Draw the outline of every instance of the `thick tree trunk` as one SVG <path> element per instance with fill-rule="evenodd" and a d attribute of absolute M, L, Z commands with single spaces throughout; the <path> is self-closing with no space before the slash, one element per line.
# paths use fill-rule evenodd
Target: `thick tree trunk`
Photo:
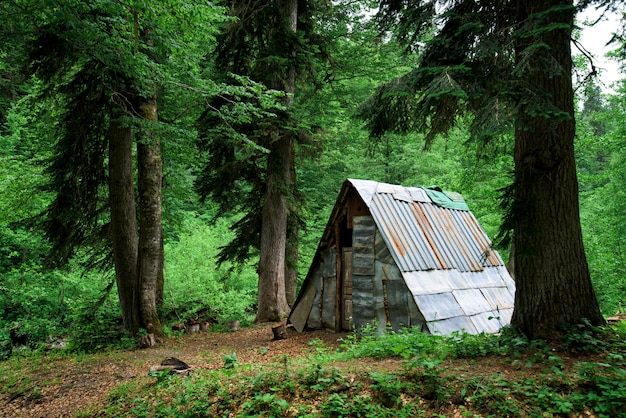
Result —
<path fill-rule="evenodd" d="M 289 135 L 281 138 L 272 144 L 268 159 L 267 190 L 263 206 L 261 236 L 260 258 L 258 272 L 259 276 L 258 291 L 258 308 L 256 322 L 278 321 L 286 317 L 289 311 L 285 290 L 285 257 L 287 222 L 286 181 L 289 170 L 290 150 L 294 143 Z"/>
<path fill-rule="evenodd" d="M 138 245 L 136 215 L 134 181 L 132 158 L 132 133 L 130 128 L 120 126 L 113 115 L 108 132 L 109 150 L 109 190 L 111 225 L 115 270 L 118 293 L 122 314 L 125 329 L 132 334 L 137 334 L 140 325 L 137 280 L 137 251 Z"/>
<path fill-rule="evenodd" d="M 137 270 L 137 213 L 135 207 L 135 187 L 133 173 L 133 140 L 130 128 L 121 127 L 112 115 L 108 133 L 109 147 L 109 204 L 111 208 L 111 231 L 113 239 L 113 256 L 115 264 L 115 275 L 117 283 L 117 289 L 124 322 L 124 328 L 132 334 L 136 334 L 139 330 L 140 319 L 139 314 Z"/>
<path fill-rule="evenodd" d="M 575 324 L 588 320 L 593 324 L 604 323 L 591 282 L 583 245 L 579 214 L 578 191 L 574 153 L 575 126 L 571 77 L 570 29 L 554 29 L 541 35 L 541 39 L 524 39 L 517 49 L 518 62 L 534 53 L 536 57 L 531 56 L 533 73 L 525 75 L 526 88 L 537 93 L 534 103 L 525 104 L 515 134 L 514 228 L 516 295 L 512 324 L 530 338 L 541 337 L 551 338 L 558 334 L 560 325 Z M 538 14 L 557 6 L 573 6 L 569 0 L 532 0 L 525 3 L 519 21 L 524 23 L 533 17 L 530 12 Z M 571 26 L 573 22 L 573 8 L 570 14 L 562 9 L 551 13 L 551 22 L 559 21 Z M 556 108 L 549 114 L 545 105 L 537 115 L 537 105 L 544 97 Z M 527 48 L 533 41 L 546 43 L 549 48 L 535 48 L 533 53 Z M 562 70 L 559 75 L 547 67 L 549 62 L 558 63 Z"/>
<path fill-rule="evenodd" d="M 161 209 L 162 163 L 160 148 L 160 143 L 157 136 L 153 134 L 142 138 L 137 145 L 139 181 L 138 182 L 140 209 L 140 233 L 138 262 L 140 295 L 140 308 L 142 320 L 142 324 L 148 332 L 158 337 L 164 335 L 157 311 L 157 305 L 158 283 L 162 268 L 161 223 L 162 216 Z M 139 107 L 145 120 L 157 122 L 158 118 L 156 97 L 143 99 Z"/>
<path fill-rule="evenodd" d="M 295 176 L 294 161 L 294 139 L 292 134 L 287 131 L 279 133 L 279 138 L 270 145 L 270 153 L 268 158 L 266 194 L 263 206 L 260 255 L 259 263 L 258 308 L 256 322 L 277 321 L 289 315 L 289 304 L 287 300 L 286 273 L 288 266 L 286 262 L 287 235 L 288 199 L 292 186 L 292 169 Z M 295 65 L 290 65 L 287 80 L 276 79 L 271 87 L 285 91 L 288 95 L 284 101 L 287 106 L 292 105 L 296 74 Z M 288 21 L 291 30 L 295 32 L 297 28 L 297 0 L 285 0 L 280 6 L 282 17 Z M 291 51 L 292 56 L 296 51 Z"/>

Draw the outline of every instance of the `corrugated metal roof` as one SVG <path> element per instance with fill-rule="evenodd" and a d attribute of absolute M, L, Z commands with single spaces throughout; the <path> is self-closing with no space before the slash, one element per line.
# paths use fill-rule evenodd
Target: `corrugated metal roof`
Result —
<path fill-rule="evenodd" d="M 424 317 L 431 332 L 446 333 L 462 329 L 470 333 L 485 332 L 494 332 L 510 322 L 513 308 L 515 285 L 497 252 L 491 248 L 491 242 L 470 211 L 444 208 L 438 206 L 431 201 L 424 189 L 349 179 L 349 183 L 355 188 L 367 206 L 420 311 Z"/>
<path fill-rule="evenodd" d="M 457 269 L 461 271 L 483 271 L 485 267 L 503 265 L 501 258 L 492 248 L 489 240 L 471 212 L 441 208 L 432 203 L 425 194 L 397 186 L 380 183 L 376 192 L 372 192 L 371 184 L 364 190 L 355 187 L 359 193 L 365 195 L 367 205 L 383 235 L 385 241 L 402 271 L 409 271 L 439 269 Z"/>

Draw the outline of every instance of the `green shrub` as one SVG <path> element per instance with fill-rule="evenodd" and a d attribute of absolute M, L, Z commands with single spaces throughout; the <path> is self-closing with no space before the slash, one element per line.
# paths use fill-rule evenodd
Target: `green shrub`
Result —
<path fill-rule="evenodd" d="M 163 311 L 164 317 L 179 321 L 194 319 L 216 321 L 223 324 L 238 319 L 243 326 L 254 319 L 257 287 L 257 276 L 253 265 L 247 265 L 238 269 L 226 264 L 219 267 L 216 263 L 218 248 L 230 239 L 229 222 L 221 220 L 214 226 L 210 226 L 200 219 L 191 218 L 184 221 L 184 230 L 177 241 L 166 243 L 165 248 L 165 297 Z"/>
<path fill-rule="evenodd" d="M 82 352 L 93 352 L 108 347 L 115 347 L 124 348 L 136 345 L 136 339 L 129 337 L 124 329 L 118 300 L 116 294 L 109 294 L 100 306 L 97 306 L 96 300 L 86 299 L 75 307 L 72 326 L 69 332 L 69 342 L 68 347 L 70 350 Z"/>

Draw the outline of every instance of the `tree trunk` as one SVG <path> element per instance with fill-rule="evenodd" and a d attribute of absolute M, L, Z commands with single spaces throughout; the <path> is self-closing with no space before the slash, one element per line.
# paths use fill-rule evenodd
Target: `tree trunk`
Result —
<path fill-rule="evenodd" d="M 291 199 L 288 207 L 286 253 L 285 276 L 285 289 L 287 301 L 290 307 L 295 302 L 297 286 L 297 266 L 299 250 L 298 248 L 299 240 L 299 230 L 298 219 L 294 202 Z M 285 89 L 288 94 L 285 100 L 285 104 L 289 106 L 293 105 L 296 79 L 296 69 L 294 64 L 297 53 L 296 51 L 291 51 L 292 64 L 289 66 Z M 287 189 L 290 197 L 294 195 L 296 184 L 295 155 L 295 144 L 293 140 L 289 150 L 290 154 L 287 181 Z M 284 7 L 289 22 L 290 28 L 293 32 L 297 32 L 298 8 L 298 4 L 297 0 L 287 0 Z"/>
<path fill-rule="evenodd" d="M 287 316 L 289 312 L 285 291 L 285 257 L 287 222 L 286 186 L 285 181 L 287 177 L 285 173 L 289 171 L 290 149 L 294 145 L 290 136 L 284 136 L 272 144 L 270 153 L 268 157 L 267 190 L 263 206 L 261 236 L 260 256 L 258 272 L 259 276 L 258 291 L 258 310 L 255 322 L 279 321 Z"/>
<path fill-rule="evenodd" d="M 570 39 L 574 10 L 570 0 L 533 0 L 520 4 L 522 9 L 518 21 L 522 24 L 535 17 L 530 13 L 539 14 L 557 6 L 572 6 L 570 13 L 561 9 L 550 14 L 550 22 L 566 23 L 570 29 L 554 29 L 540 35 L 541 39 L 522 39 L 517 48 L 518 62 L 532 54 L 538 54 L 527 68 L 532 68 L 533 72 L 523 76 L 524 87 L 537 93 L 534 103 L 524 105 L 515 134 L 514 232 L 516 292 L 512 324 L 530 338 L 542 337 L 551 338 L 558 335 L 560 325 L 577 324 L 587 320 L 596 325 L 604 323 L 591 282 L 583 245 L 579 214 L 577 180 L 573 145 L 575 130 L 571 68 Z M 544 97 L 561 112 L 557 115 L 542 108 L 537 116 L 537 104 Z M 552 60 L 560 65 L 562 72 L 558 75 L 546 66 Z M 528 49 L 533 42 L 544 42 L 549 48 Z"/>
<path fill-rule="evenodd" d="M 294 202 L 290 201 L 288 205 L 287 228 L 286 251 L 285 276 L 285 292 L 288 305 L 292 308 L 297 296 L 297 269 L 299 253 L 299 226 L 298 222 L 297 209 Z M 296 186 L 296 179 L 295 164 L 294 147 L 292 147 L 289 186 L 289 192 L 292 197 Z"/>
<path fill-rule="evenodd" d="M 286 263 L 287 227 L 288 208 L 287 202 L 292 186 L 292 175 L 294 147 L 294 140 L 293 135 L 289 130 L 277 133 L 279 138 L 270 145 L 270 153 L 268 159 L 265 200 L 263 205 L 259 267 L 258 300 L 258 310 L 255 322 L 278 321 L 288 316 L 290 310 L 286 294 L 286 272 L 288 268 Z M 287 106 L 292 106 L 296 72 L 295 67 L 292 63 L 288 70 L 288 75 L 286 80 L 275 79 L 271 88 L 281 89 L 288 94 L 285 100 Z M 291 30 L 295 32 L 297 28 L 297 0 L 286 0 L 281 6 L 282 17 L 288 21 Z M 293 62 L 295 51 L 291 51 L 289 58 Z"/>
<path fill-rule="evenodd" d="M 120 126 L 115 115 L 112 115 L 108 133 L 109 149 L 109 190 L 111 225 L 115 270 L 118 293 L 125 330 L 135 335 L 139 329 L 139 319 L 137 277 L 137 251 L 138 245 L 136 215 L 134 181 L 132 158 L 132 133 L 130 128 Z"/>
<path fill-rule="evenodd" d="M 138 142 L 137 146 L 139 179 L 138 183 L 140 210 L 140 233 L 138 262 L 140 295 L 140 308 L 143 325 L 148 332 L 158 337 L 164 335 L 157 311 L 158 280 L 162 269 L 161 222 L 162 217 L 161 208 L 162 162 L 158 136 L 153 133 L 147 135 Z M 139 107 L 144 118 L 151 122 L 158 121 L 156 97 L 142 99 Z"/>

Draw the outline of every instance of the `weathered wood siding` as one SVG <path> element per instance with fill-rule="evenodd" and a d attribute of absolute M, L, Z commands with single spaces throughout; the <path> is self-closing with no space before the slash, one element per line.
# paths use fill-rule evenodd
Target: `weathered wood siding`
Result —
<path fill-rule="evenodd" d="M 375 254 L 374 247 L 376 231 L 376 226 L 371 216 L 355 216 L 353 220 L 352 247 L 353 249 L 352 270 L 352 302 L 353 324 L 357 330 L 361 329 L 365 325 L 374 323 L 376 319 L 375 292 L 374 280 L 375 268 Z"/>
<path fill-rule="evenodd" d="M 371 216 L 354 217 L 353 242 L 353 290 L 352 294 L 353 318 L 354 327 L 358 330 L 369 324 L 377 324 L 379 332 L 383 332 L 388 323 L 395 330 L 405 327 L 417 326 L 423 329 L 424 321 L 423 317 L 419 311 L 412 296 L 405 283 L 401 273 L 396 265 Z"/>
<path fill-rule="evenodd" d="M 328 248 L 321 252 L 320 262 L 315 268 L 311 276 L 310 286 L 313 286 L 315 290 L 315 296 L 309 316 L 306 324 L 307 328 L 318 329 L 325 327 L 331 329 L 335 328 L 336 279 L 336 252 L 334 248 Z"/>

